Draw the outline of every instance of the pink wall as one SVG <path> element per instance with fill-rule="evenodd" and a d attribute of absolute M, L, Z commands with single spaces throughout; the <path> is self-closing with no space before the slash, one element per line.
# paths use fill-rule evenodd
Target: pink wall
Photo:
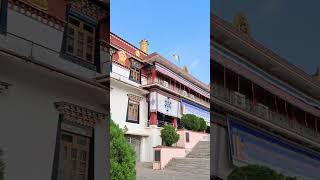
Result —
<path fill-rule="evenodd" d="M 170 161 L 173 158 L 185 157 L 186 156 L 186 152 L 184 148 L 176 147 L 165 147 L 157 146 L 159 147 L 154 147 L 154 151 L 157 150 L 161 151 L 160 152 L 160 162 L 154 161 L 153 165 L 153 169 L 163 169 Z"/>
<path fill-rule="evenodd" d="M 177 132 L 180 136 L 179 141 L 178 139 L 177 145 L 178 147 L 182 147 L 186 149 L 188 151 L 192 149 L 199 141 L 204 139 L 209 138 L 209 134 L 202 132 L 196 132 L 188 130 L 178 130 Z M 186 135 L 187 131 L 189 134 L 189 142 L 186 142 Z"/>

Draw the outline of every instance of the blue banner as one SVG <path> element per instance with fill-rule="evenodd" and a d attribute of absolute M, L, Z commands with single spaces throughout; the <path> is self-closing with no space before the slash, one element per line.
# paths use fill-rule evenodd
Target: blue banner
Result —
<path fill-rule="evenodd" d="M 267 166 L 283 174 L 305 179 L 320 179 L 320 153 L 309 150 L 294 144 L 273 136 L 249 127 L 238 121 L 229 117 L 228 120 L 229 136 L 229 140 L 231 147 L 231 155 L 233 162 L 236 166 L 240 166 L 250 164 L 257 164 Z"/>
<path fill-rule="evenodd" d="M 205 109 L 198 106 L 192 104 L 185 100 L 181 100 L 183 101 L 180 103 L 182 103 L 183 111 L 182 113 L 185 114 L 193 114 L 199 117 L 202 117 L 207 123 L 209 127 L 210 124 L 210 113 L 207 109 L 206 111 Z"/>

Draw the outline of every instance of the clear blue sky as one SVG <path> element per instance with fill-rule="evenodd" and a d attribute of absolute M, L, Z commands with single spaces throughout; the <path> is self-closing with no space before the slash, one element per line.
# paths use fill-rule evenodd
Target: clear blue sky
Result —
<path fill-rule="evenodd" d="M 149 53 L 157 52 L 172 62 L 172 55 L 177 53 L 180 57 L 180 63 L 174 62 L 177 65 L 181 67 L 187 65 L 191 74 L 202 81 L 207 84 L 210 82 L 210 0 L 164 0 L 160 1 L 144 0 L 111 0 L 110 5 L 111 12 L 110 19 L 111 31 L 131 43 L 138 47 L 141 39 L 146 38 L 149 42 Z"/>

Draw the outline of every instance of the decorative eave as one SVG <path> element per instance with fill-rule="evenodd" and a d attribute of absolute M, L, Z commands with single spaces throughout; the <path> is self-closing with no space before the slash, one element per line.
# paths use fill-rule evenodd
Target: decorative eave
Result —
<path fill-rule="evenodd" d="M 117 48 L 117 49 L 121 49 L 125 51 L 128 54 L 136 59 L 140 60 L 140 61 L 147 57 L 149 55 L 142 51 L 138 48 L 126 41 L 113 33 L 110 32 L 110 45 Z M 138 54 L 135 52 L 139 52 L 139 56 L 135 55 Z"/>
<path fill-rule="evenodd" d="M 180 68 L 178 67 L 174 64 L 167 60 L 159 54 L 157 53 L 152 53 L 152 54 L 147 57 L 146 56 L 145 62 L 152 64 L 155 62 L 156 62 L 162 65 L 172 71 L 199 87 L 208 92 L 210 92 L 210 89 L 208 85 L 202 82 Z"/>
<path fill-rule="evenodd" d="M 106 120 L 107 115 L 103 113 L 98 112 L 73 104 L 66 102 L 56 102 L 54 104 L 59 113 L 62 115 L 64 120 L 67 120 L 81 125 L 88 126 L 94 128 L 96 124 L 100 123 L 102 121 Z"/>
<path fill-rule="evenodd" d="M 67 22 L 57 17 L 50 15 L 45 11 L 39 8 L 38 8 L 27 2 L 19 0 L 9 0 L 8 3 L 8 8 L 9 8 L 19 13 L 23 14 L 32 18 L 35 20 L 54 28 L 60 31 L 63 31 L 66 23 Z"/>
<path fill-rule="evenodd" d="M 289 63 L 287 60 L 281 57 L 259 43 L 251 37 L 244 33 L 237 30 L 229 23 L 221 19 L 215 15 L 211 15 L 211 42 L 213 46 L 215 42 L 216 43 L 221 45 L 240 56 L 244 58 L 249 62 L 257 66 L 270 74 L 287 83 L 291 85 L 300 91 L 305 93 L 318 100 L 320 100 L 320 83 L 310 75 L 294 65 Z"/>

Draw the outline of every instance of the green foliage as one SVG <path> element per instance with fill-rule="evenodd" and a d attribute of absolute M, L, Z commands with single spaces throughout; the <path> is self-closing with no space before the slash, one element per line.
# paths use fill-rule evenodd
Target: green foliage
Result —
<path fill-rule="evenodd" d="M 2 159 L 3 153 L 2 149 L 0 149 L 0 180 L 4 180 L 4 175 L 5 165 Z"/>
<path fill-rule="evenodd" d="M 273 170 L 269 168 L 264 166 L 254 165 L 247 165 L 249 166 L 240 167 L 236 168 L 228 177 L 228 180 L 272 180 L 296 180 L 296 178 L 290 177 L 285 177 L 284 175 L 280 174 Z"/>
<path fill-rule="evenodd" d="M 203 131 L 207 129 L 207 124 L 205 120 L 203 118 L 199 117 L 198 120 L 200 125 L 199 130 L 199 131 Z"/>
<path fill-rule="evenodd" d="M 166 146 L 172 146 L 172 144 L 176 143 L 179 139 L 179 133 L 178 135 L 175 129 L 172 125 L 165 125 L 163 129 L 161 131 L 161 135 L 160 135 L 162 139 Z"/>
<path fill-rule="evenodd" d="M 111 176 L 111 180 L 135 180 L 136 178 L 136 169 L 135 171 L 136 157 L 135 152 L 124 136 L 124 134 L 117 124 L 115 124 L 111 119 L 110 126 L 110 160 L 111 170 L 110 172 Z"/>
<path fill-rule="evenodd" d="M 198 121 L 198 117 L 192 114 L 185 114 L 181 117 L 182 125 L 185 129 L 194 131 L 198 131 L 200 127 L 200 122 Z"/>
<path fill-rule="evenodd" d="M 181 118 L 182 125 L 185 129 L 195 131 L 202 131 L 206 130 L 207 126 L 207 125 L 204 119 L 195 115 L 191 114 L 184 114 Z"/>

